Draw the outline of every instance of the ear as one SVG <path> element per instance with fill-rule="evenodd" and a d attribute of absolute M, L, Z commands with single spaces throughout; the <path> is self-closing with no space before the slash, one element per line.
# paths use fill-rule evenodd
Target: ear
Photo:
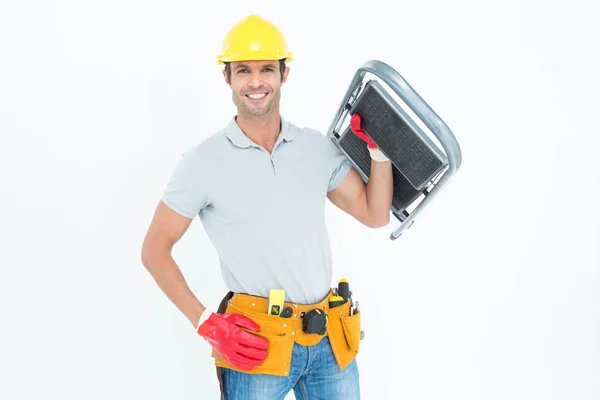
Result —
<path fill-rule="evenodd" d="M 289 73 L 290 67 L 288 66 L 287 65 L 284 71 L 284 75 L 283 73 L 281 84 L 285 83 L 287 80 L 288 75 Z"/>
<path fill-rule="evenodd" d="M 226 83 L 229 86 L 231 86 L 230 82 L 228 81 L 226 71 L 224 70 L 222 70 L 222 73 Z"/>

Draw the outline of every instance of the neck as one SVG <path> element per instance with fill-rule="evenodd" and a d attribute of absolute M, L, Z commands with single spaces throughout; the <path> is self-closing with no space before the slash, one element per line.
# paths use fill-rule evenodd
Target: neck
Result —
<path fill-rule="evenodd" d="M 281 121 L 279 113 L 275 112 L 261 117 L 254 117 L 245 115 L 242 113 L 238 113 L 236 117 L 236 122 L 245 135 L 255 143 L 265 148 L 267 151 L 271 152 L 279 136 L 281 129 Z"/>

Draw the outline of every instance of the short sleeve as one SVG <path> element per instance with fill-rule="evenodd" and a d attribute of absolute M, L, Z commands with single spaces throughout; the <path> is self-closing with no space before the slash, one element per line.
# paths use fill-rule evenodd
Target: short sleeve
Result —
<path fill-rule="evenodd" d="M 350 169 L 351 165 L 346 155 L 333 143 L 328 138 L 326 148 L 326 163 L 328 167 L 327 169 L 330 173 L 329 183 L 327 191 L 329 192 L 335 189 L 342 181 L 346 176 Z"/>
<path fill-rule="evenodd" d="M 206 168 L 203 167 L 202 159 L 195 149 L 192 149 L 184 153 L 176 165 L 167 183 L 163 193 L 162 200 L 166 205 L 182 216 L 189 218 L 194 218 L 202 209 L 208 205 L 208 183 L 206 177 Z"/>

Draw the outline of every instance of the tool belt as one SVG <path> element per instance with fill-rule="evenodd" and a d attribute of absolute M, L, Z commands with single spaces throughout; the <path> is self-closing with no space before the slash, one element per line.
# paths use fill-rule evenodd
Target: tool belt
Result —
<path fill-rule="evenodd" d="M 267 339 L 269 343 L 268 356 L 260 366 L 256 366 L 250 371 L 241 371 L 252 374 L 267 374 L 281 376 L 287 376 L 289 372 L 294 342 L 307 347 L 318 344 L 326 335 L 329 339 L 332 350 L 340 370 L 344 369 L 355 357 L 358 353 L 361 336 L 360 321 L 360 311 L 350 316 L 350 301 L 330 309 L 328 299 L 332 294 L 331 290 L 327 297 L 317 304 L 298 304 L 284 301 L 284 307 L 290 307 L 293 311 L 288 318 L 267 313 L 268 305 L 268 298 L 230 292 L 222 301 L 218 313 L 235 313 L 244 315 L 256 322 L 260 327 L 260 332 L 247 331 Z M 303 319 L 310 311 L 314 316 L 316 308 L 324 311 L 327 316 L 325 328 L 323 334 L 317 333 L 305 333 L 303 329 Z M 219 367 L 240 371 L 226 361 L 213 349 L 211 354 L 219 372 Z"/>

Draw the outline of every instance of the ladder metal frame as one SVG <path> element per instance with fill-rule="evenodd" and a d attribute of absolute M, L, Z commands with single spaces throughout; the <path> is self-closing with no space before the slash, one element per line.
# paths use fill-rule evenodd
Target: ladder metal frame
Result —
<path fill-rule="evenodd" d="M 400 221 L 400 225 L 390 234 L 390 239 L 395 240 L 407 229 L 412 225 L 418 215 L 435 197 L 439 192 L 450 180 L 460 167 L 462 160 L 462 153 L 458 142 L 452 132 L 446 124 L 396 70 L 389 65 L 379 60 L 369 60 L 357 69 L 337 112 L 327 132 L 327 136 L 331 139 L 336 146 L 346 153 L 341 147 L 339 140 L 340 130 L 352 107 L 359 97 L 366 74 L 370 73 L 379 78 L 393 90 L 433 133 L 438 140 L 446 154 L 448 162 L 448 166 L 435 177 L 430 182 L 422 192 L 425 197 L 410 213 L 406 210 L 391 210 L 394 216 Z M 356 163 L 348 156 L 352 165 L 358 170 Z M 400 108 L 397 102 L 395 105 Z"/>

